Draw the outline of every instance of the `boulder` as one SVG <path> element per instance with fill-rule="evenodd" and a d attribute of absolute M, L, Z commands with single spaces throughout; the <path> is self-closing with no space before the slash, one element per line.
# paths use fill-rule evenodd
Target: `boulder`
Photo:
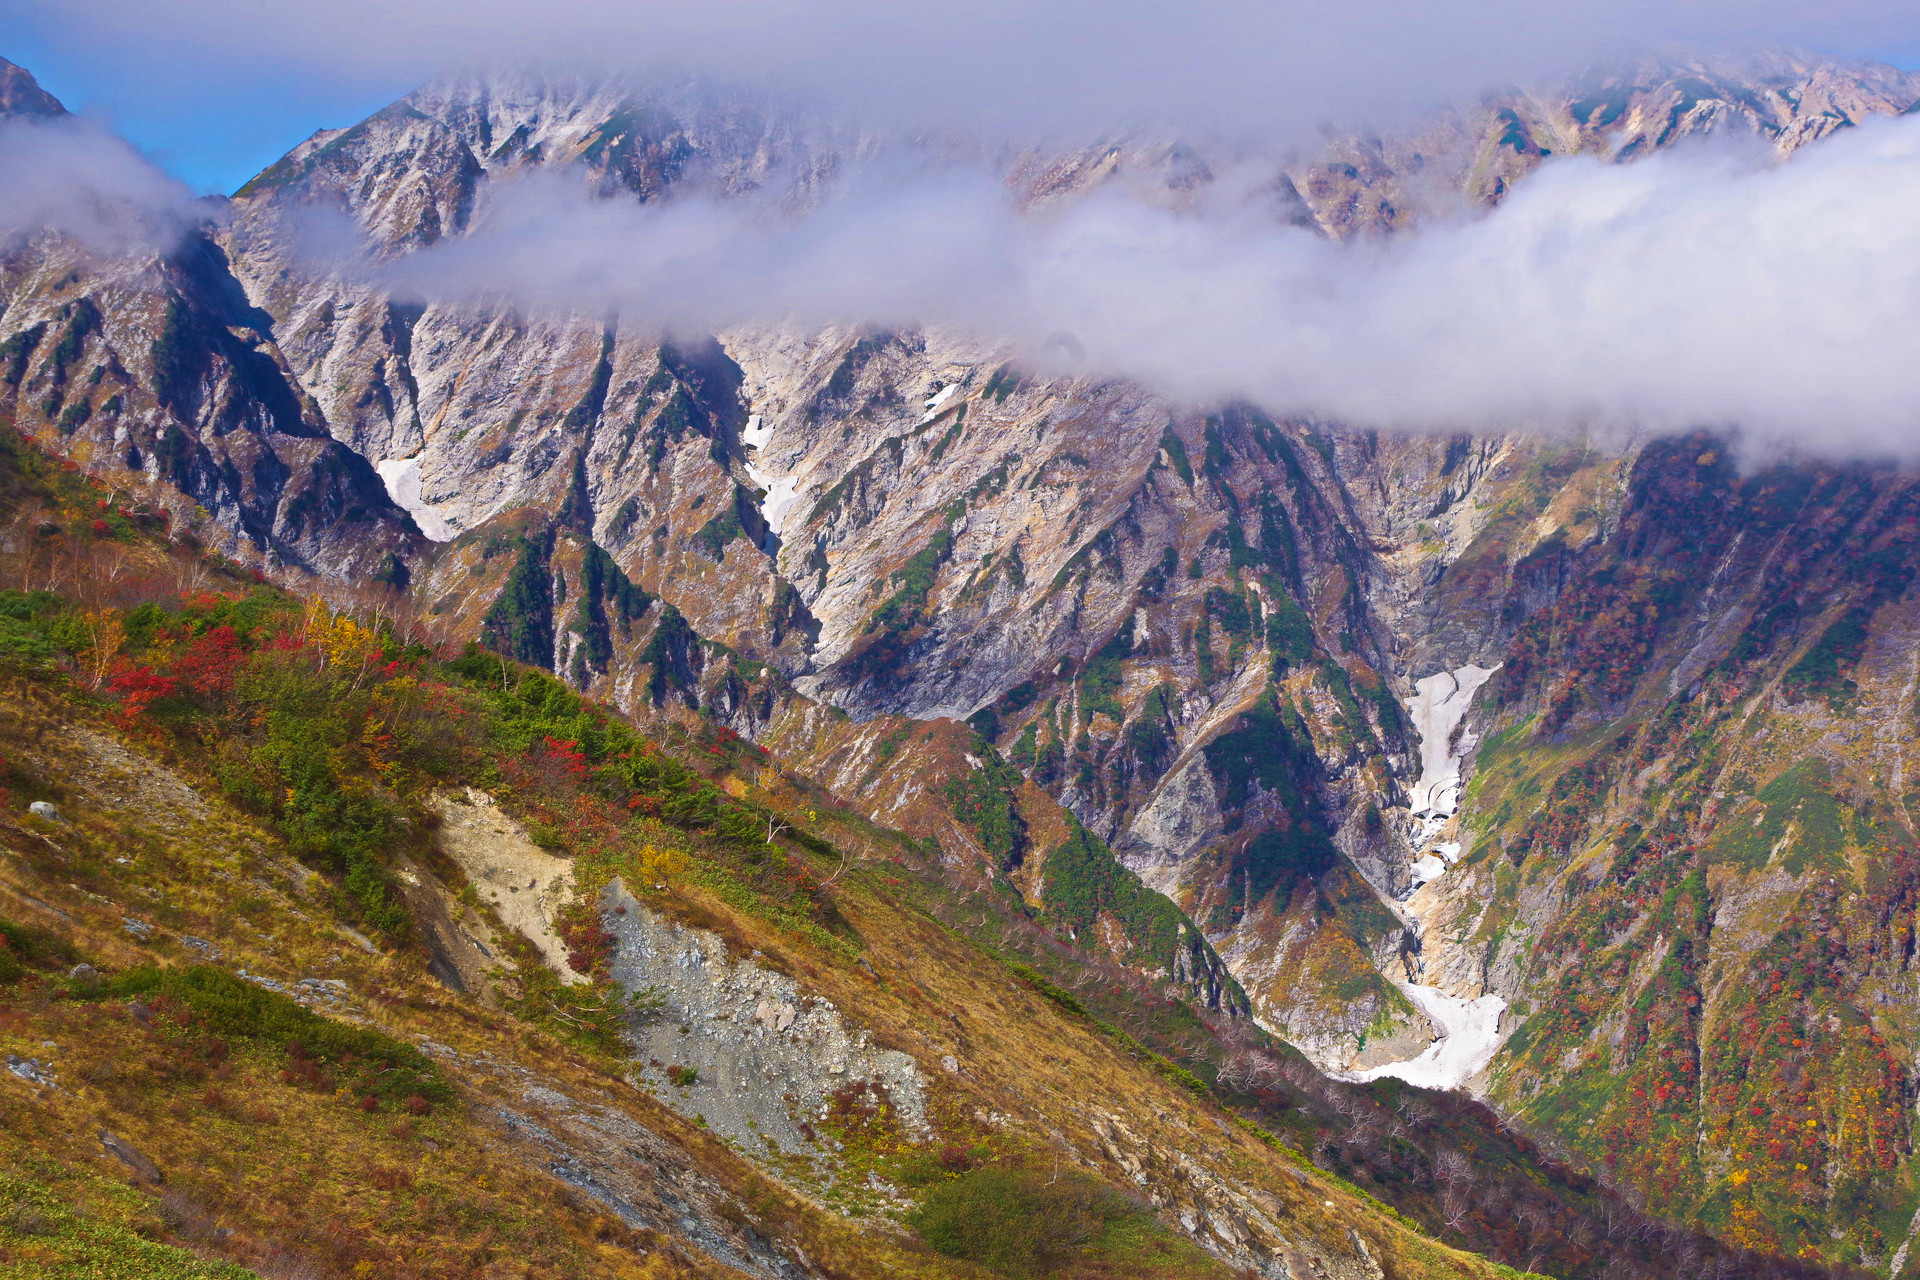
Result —
<path fill-rule="evenodd" d="M 97 1134 L 104 1149 L 127 1166 L 138 1180 L 154 1185 L 164 1182 L 164 1176 L 154 1161 L 142 1152 L 108 1130 L 103 1129 Z"/>

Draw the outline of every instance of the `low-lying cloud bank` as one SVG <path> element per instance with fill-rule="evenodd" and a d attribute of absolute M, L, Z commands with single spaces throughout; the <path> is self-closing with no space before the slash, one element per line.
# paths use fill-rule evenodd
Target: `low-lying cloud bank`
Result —
<path fill-rule="evenodd" d="M 166 247 L 188 226 L 211 215 L 210 208 L 193 200 L 185 187 L 156 167 L 127 142 L 96 121 L 76 116 L 47 119 L 25 118 L 0 121 L 0 244 L 53 227 L 104 252 L 121 252 L 137 245 Z"/>
<path fill-rule="evenodd" d="M 1920 443 L 1920 116 L 1851 128 L 1780 163 L 1761 147 L 1696 144 L 1626 165 L 1585 158 L 1549 160 L 1494 211 L 1382 240 L 1341 244 L 1276 218 L 1268 170 L 1222 176 L 1198 207 L 1174 211 L 1117 188 L 1025 212 L 994 172 L 874 165 L 846 176 L 813 213 L 798 217 L 769 203 L 689 197 L 649 205 L 586 198 L 564 174 L 496 185 L 472 234 L 382 266 L 356 259 L 369 284 L 430 302 L 508 295 L 523 305 L 594 313 L 617 308 L 625 322 L 702 333 L 744 324 L 946 326 L 1010 342 L 1028 364 L 1131 379 L 1192 402 L 1248 398 L 1275 412 L 1396 430 L 1737 428 L 1751 439 L 1806 452 L 1914 458 Z M 123 143 L 82 120 L 0 124 L 0 240 L 55 224 L 106 252 L 159 246 L 211 212 Z"/>
<path fill-rule="evenodd" d="M 1339 243 L 1275 220 L 1269 204 L 1224 181 L 1203 208 L 1175 213 L 1114 190 L 1040 213 L 1021 212 L 988 173 L 864 173 L 799 220 L 749 203 L 689 199 L 655 206 L 584 200 L 557 180 L 501 186 L 475 232 L 382 270 L 381 283 L 431 300 L 504 293 L 536 306 L 619 309 L 628 320 L 705 331 L 742 323 L 947 325 L 1016 341 L 1033 361 L 1060 360 L 1201 401 L 1243 396 L 1279 412 L 1402 429 L 1673 429 L 1727 425 L 1782 446 L 1824 452 L 1915 455 L 1920 439 L 1920 118 L 1853 128 L 1782 163 L 1757 149 L 1699 145 L 1624 166 L 1589 158 L 1549 161 L 1494 211 L 1379 242 Z"/>

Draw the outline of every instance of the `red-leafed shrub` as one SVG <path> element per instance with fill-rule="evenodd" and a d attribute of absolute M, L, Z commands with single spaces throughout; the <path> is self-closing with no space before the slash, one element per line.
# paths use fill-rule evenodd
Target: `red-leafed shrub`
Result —
<path fill-rule="evenodd" d="M 122 699 L 121 717 L 130 722 L 144 715 L 153 702 L 172 695 L 178 691 L 179 683 L 176 679 L 158 674 L 149 666 L 137 665 L 123 661 L 109 682 L 109 691 Z"/>
<path fill-rule="evenodd" d="M 173 672 L 192 692 L 205 696 L 222 695 L 232 690 L 236 672 L 248 655 L 233 626 L 221 625 L 196 638 L 173 664 Z"/>

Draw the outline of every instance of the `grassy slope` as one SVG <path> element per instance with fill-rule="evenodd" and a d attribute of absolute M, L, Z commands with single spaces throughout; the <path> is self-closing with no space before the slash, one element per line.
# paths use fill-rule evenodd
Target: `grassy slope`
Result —
<path fill-rule="evenodd" d="M 7 1264 L 38 1265 L 67 1235 L 41 1232 L 26 1202 L 53 1194 L 105 1231 L 119 1223 L 175 1245 L 269 1269 L 299 1262 L 333 1275 L 665 1275 L 719 1272 L 706 1254 L 623 1226 L 591 1197 L 551 1176 L 540 1130 L 592 1148 L 578 1115 L 616 1116 L 650 1145 L 644 1169 L 606 1166 L 638 1202 L 670 1185 L 739 1242 L 747 1230 L 800 1249 L 827 1275 L 976 1274 L 883 1220 L 858 1223 L 793 1192 L 623 1080 L 603 1038 L 579 1035 L 573 1022 L 516 1017 L 538 981 L 527 966 L 503 977 L 492 1000 L 456 997 L 427 976 L 407 924 L 383 913 L 379 861 L 356 881 L 354 822 L 432 861 L 416 799 L 423 788 L 478 768 L 522 815 L 567 842 L 548 805 L 576 797 L 565 759 L 550 746 L 513 745 L 514 717 L 427 659 L 383 677 L 342 658 L 322 685 L 360 713 L 357 736 L 331 739 L 319 781 L 274 746 L 282 704 L 162 695 L 138 717 L 126 703 L 137 679 L 103 701 L 84 689 L 86 645 L 45 665 L 31 642 L 73 611 L 51 603 L 8 634 L 16 657 L 0 711 L 9 790 L 0 832 L 0 915 L 45 932 L 12 948 L 26 964 L 0 995 L 0 1048 L 50 1064 L 54 1087 L 0 1079 L 0 1145 L 17 1207 L 0 1231 Z M 905 898 L 883 869 L 863 866 L 826 886 L 838 857 L 792 841 L 750 859 L 736 821 L 690 826 L 654 818 L 637 805 L 607 863 L 670 840 L 689 854 L 689 869 L 660 905 L 762 954 L 925 1063 L 944 1050 L 965 1055 L 968 1075 L 942 1084 L 937 1112 L 991 1164 L 1071 1163 L 1119 1183 L 1135 1165 L 1152 1189 L 1204 1200 L 1232 1190 L 1254 1198 L 1302 1253 L 1351 1262 L 1356 1238 L 1395 1275 L 1493 1274 L 1497 1268 L 1424 1239 L 1372 1204 L 1238 1126 L 1144 1051 L 1076 1013 Z M 348 1064 L 317 1074 L 282 1040 L 214 1035 L 185 1008 L 154 1003 L 145 1022 L 63 978 L 66 947 L 112 978 L 144 964 L 212 963 L 285 984 L 317 976 L 346 984 L 331 1014 L 455 1051 L 434 1058 L 446 1098 L 417 1116 L 390 1099 L 364 1110 Z M 360 694 L 406 678 L 443 685 L 449 706 L 485 728 L 455 746 L 429 739 L 411 760 L 370 732 Z M 1155 1227 L 1151 1250 L 1112 1239 L 1100 1274 L 1208 1275 L 1218 1268 Z M 384 818 L 349 806 L 330 830 L 312 831 L 291 798 L 249 785 L 288 781 L 387 807 Z M 167 1181 L 127 1197 L 93 1134 L 106 1126 L 158 1162 Z M 883 851 L 888 839 L 847 815 L 830 815 L 822 828 Z M 244 601 L 231 592 L 188 619 L 203 637 Z M 703 785 L 669 769 L 656 798 L 710 797 Z M 121 554 L 71 530 L 60 537 L 97 564 Z M 23 814 L 28 799 L 59 802 L 69 821 L 50 825 Z M 55 475 L 37 480 L 76 513 L 86 495 Z M 138 574 L 164 568 L 137 540 L 121 544 Z M 1134 1139 L 1102 1142 L 1100 1110 L 1123 1118 Z M 242 676 L 298 660 L 256 654 L 241 662 Z M 386 929 L 387 947 L 362 946 L 347 925 Z M 851 1152 L 884 1163 L 910 1185 L 898 1153 Z M 1009 1118 L 976 1133 L 975 1108 Z"/>

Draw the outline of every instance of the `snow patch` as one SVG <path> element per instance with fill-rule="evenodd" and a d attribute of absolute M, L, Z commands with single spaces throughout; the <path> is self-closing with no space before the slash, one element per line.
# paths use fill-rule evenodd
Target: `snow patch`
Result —
<path fill-rule="evenodd" d="M 1460 760 L 1453 750 L 1451 735 L 1464 718 L 1474 694 L 1500 667 L 1484 668 L 1469 664 L 1453 672 L 1441 672 L 1415 682 L 1416 695 L 1409 705 L 1409 712 L 1420 735 L 1421 777 L 1412 790 L 1410 805 L 1415 816 L 1451 816 L 1457 809 L 1460 787 Z"/>
<path fill-rule="evenodd" d="M 450 541 L 458 531 L 423 498 L 420 459 L 418 454 L 404 459 L 387 459 L 375 464 L 375 469 L 383 481 L 392 500 L 408 512 L 428 539 L 437 542 Z"/>
<path fill-rule="evenodd" d="M 776 536 L 780 535 L 786 517 L 799 500 L 796 477 L 789 476 L 777 479 L 766 487 L 767 495 L 762 504 L 762 512 L 770 529 Z"/>
<path fill-rule="evenodd" d="M 1507 1004 L 1500 996 L 1490 994 L 1469 1000 L 1423 984 L 1405 983 L 1398 986 L 1442 1031 L 1423 1053 L 1410 1060 L 1380 1065 L 1348 1076 L 1357 1083 L 1391 1076 L 1421 1087 L 1439 1090 L 1458 1089 L 1487 1066 L 1500 1046 L 1499 1022 Z"/>
<path fill-rule="evenodd" d="M 1416 861 L 1411 866 L 1408 913 L 1417 929 L 1427 896 L 1411 892 L 1441 878 L 1462 855 L 1462 842 L 1438 839 L 1458 809 L 1461 790 L 1461 753 L 1457 753 L 1452 739 L 1479 688 L 1499 669 L 1468 665 L 1451 672 L 1440 672 L 1417 681 L 1409 712 L 1420 737 L 1421 776 L 1411 791 L 1411 810 L 1419 825 Z M 1391 1076 L 1421 1087 L 1443 1090 L 1460 1088 L 1487 1066 L 1501 1045 L 1500 1022 L 1507 1005 L 1499 995 L 1487 994 L 1469 1000 L 1425 983 L 1395 983 L 1440 1031 L 1423 1052 L 1410 1059 L 1379 1065 L 1345 1077 L 1359 1083 Z"/>
<path fill-rule="evenodd" d="M 769 478 L 754 461 L 747 461 L 746 471 L 754 487 L 765 492 L 760 504 L 763 517 L 774 538 L 780 537 L 783 521 L 798 501 L 796 476 Z M 761 415 L 751 415 L 742 434 L 742 441 L 754 451 L 753 456 L 757 459 L 770 444 L 773 429 Z"/>
<path fill-rule="evenodd" d="M 763 415 L 751 415 L 742 434 L 743 443 L 757 450 L 761 450 L 770 442 L 772 431 L 771 425 L 764 425 Z"/>
<path fill-rule="evenodd" d="M 926 412 L 921 420 L 923 423 L 936 417 L 942 408 L 961 388 L 957 381 L 943 388 L 927 398 L 924 405 Z"/>

